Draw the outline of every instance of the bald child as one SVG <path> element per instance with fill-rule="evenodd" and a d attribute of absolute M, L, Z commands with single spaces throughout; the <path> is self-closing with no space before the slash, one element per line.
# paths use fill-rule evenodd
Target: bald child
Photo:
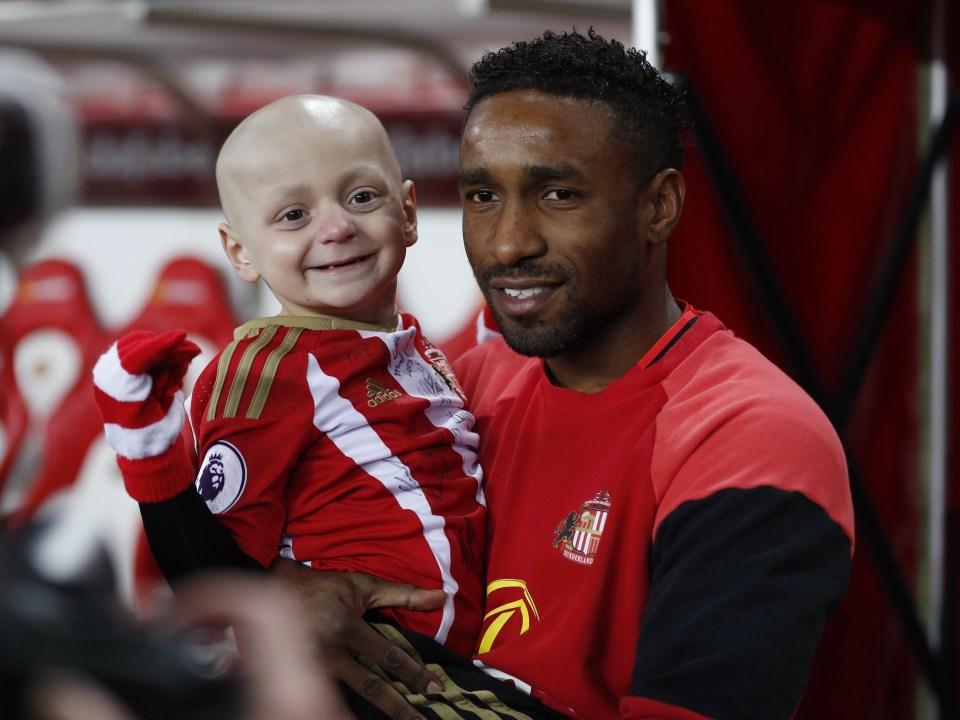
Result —
<path fill-rule="evenodd" d="M 263 280 L 281 305 L 280 315 L 249 321 L 234 332 L 234 339 L 203 371 L 194 387 L 189 412 L 200 463 L 194 487 L 242 552 L 266 569 L 280 555 L 323 570 L 361 571 L 390 580 L 445 591 L 444 606 L 432 612 L 386 611 L 398 624 L 432 638 L 465 657 L 470 655 L 481 620 L 485 510 L 472 416 L 442 353 L 425 338 L 415 318 L 396 309 L 397 274 L 418 233 L 413 182 L 404 181 L 384 128 L 372 112 L 342 99 L 320 96 L 292 96 L 271 103 L 243 120 L 223 144 L 215 172 L 226 222 L 218 227 L 223 249 L 239 277 L 250 284 Z M 162 557 L 164 548 L 147 526 L 153 548 Z"/>

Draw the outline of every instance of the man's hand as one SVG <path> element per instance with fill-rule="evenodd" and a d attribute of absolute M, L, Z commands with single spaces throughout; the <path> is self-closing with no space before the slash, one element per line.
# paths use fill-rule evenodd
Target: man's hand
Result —
<path fill-rule="evenodd" d="M 289 586 L 300 599 L 318 643 L 320 656 L 326 670 L 394 720 L 424 720 L 422 716 L 410 706 L 399 692 L 357 660 L 354 654 L 360 654 L 415 691 L 420 693 L 441 692 L 442 685 L 437 678 L 402 650 L 384 637 L 363 620 L 363 613 L 372 608 L 393 607 L 425 611 L 442 607 L 446 594 L 439 590 L 425 590 L 409 585 L 388 582 L 366 574 L 315 570 L 293 561 L 280 558 L 273 563 L 269 574 Z"/>

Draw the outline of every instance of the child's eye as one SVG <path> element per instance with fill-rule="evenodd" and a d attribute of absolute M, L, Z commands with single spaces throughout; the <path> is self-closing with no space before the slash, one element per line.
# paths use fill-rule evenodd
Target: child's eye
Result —
<path fill-rule="evenodd" d="M 352 196 L 350 200 L 350 204 L 365 204 L 371 202 L 375 199 L 374 193 L 370 191 L 360 191 Z"/>
<path fill-rule="evenodd" d="M 304 211 L 300 209 L 296 209 L 286 212 L 283 216 L 283 220 L 287 222 L 297 222 L 304 218 Z"/>

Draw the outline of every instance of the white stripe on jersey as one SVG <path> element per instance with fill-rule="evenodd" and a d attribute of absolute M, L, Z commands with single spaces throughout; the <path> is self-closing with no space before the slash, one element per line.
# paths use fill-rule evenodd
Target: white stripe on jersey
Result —
<path fill-rule="evenodd" d="M 412 327 L 392 333 L 358 331 L 365 338 L 376 337 L 386 344 L 391 353 L 391 360 L 387 369 L 408 395 L 425 399 L 430 403 L 425 415 L 434 426 L 448 429 L 455 438 L 453 447 L 463 459 L 462 468 L 464 473 L 477 481 L 476 501 L 485 508 L 486 504 L 482 488 L 482 472 L 476 452 L 479 445 L 479 435 L 473 431 L 474 417 L 464 407 L 461 398 L 442 380 L 433 366 L 418 353 L 414 343 L 416 329 Z"/>
<path fill-rule="evenodd" d="M 473 659 L 473 665 L 488 675 L 503 682 L 511 684 L 521 691 L 528 695 L 532 694 L 532 686 L 518 678 L 510 674 L 487 665 L 478 659 Z"/>
<path fill-rule="evenodd" d="M 401 507 L 415 512 L 424 527 L 423 534 L 434 556 L 440 571 L 444 589 L 447 593 L 440 626 L 435 638 L 440 644 L 445 642 L 454 618 L 453 597 L 460 587 L 451 574 L 451 548 L 444 532 L 445 518 L 434 513 L 421 488 L 407 467 L 391 453 L 368 423 L 366 418 L 354 408 L 351 402 L 339 395 L 340 384 L 338 379 L 323 372 L 314 356 L 308 353 L 307 380 L 314 403 L 314 425 L 322 432 L 345 454 L 388 489 Z"/>

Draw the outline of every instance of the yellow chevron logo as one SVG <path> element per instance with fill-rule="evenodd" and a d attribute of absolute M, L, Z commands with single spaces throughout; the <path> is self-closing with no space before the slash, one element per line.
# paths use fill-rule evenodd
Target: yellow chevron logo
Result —
<path fill-rule="evenodd" d="M 495 643 L 497 638 L 508 624 L 512 629 L 508 631 L 511 635 L 519 635 L 528 631 L 532 622 L 539 619 L 537 609 L 524 581 L 513 579 L 505 579 L 492 582 L 487 587 L 487 607 L 491 608 L 484 617 L 481 639 L 478 648 L 479 655 L 489 651 Z"/>

